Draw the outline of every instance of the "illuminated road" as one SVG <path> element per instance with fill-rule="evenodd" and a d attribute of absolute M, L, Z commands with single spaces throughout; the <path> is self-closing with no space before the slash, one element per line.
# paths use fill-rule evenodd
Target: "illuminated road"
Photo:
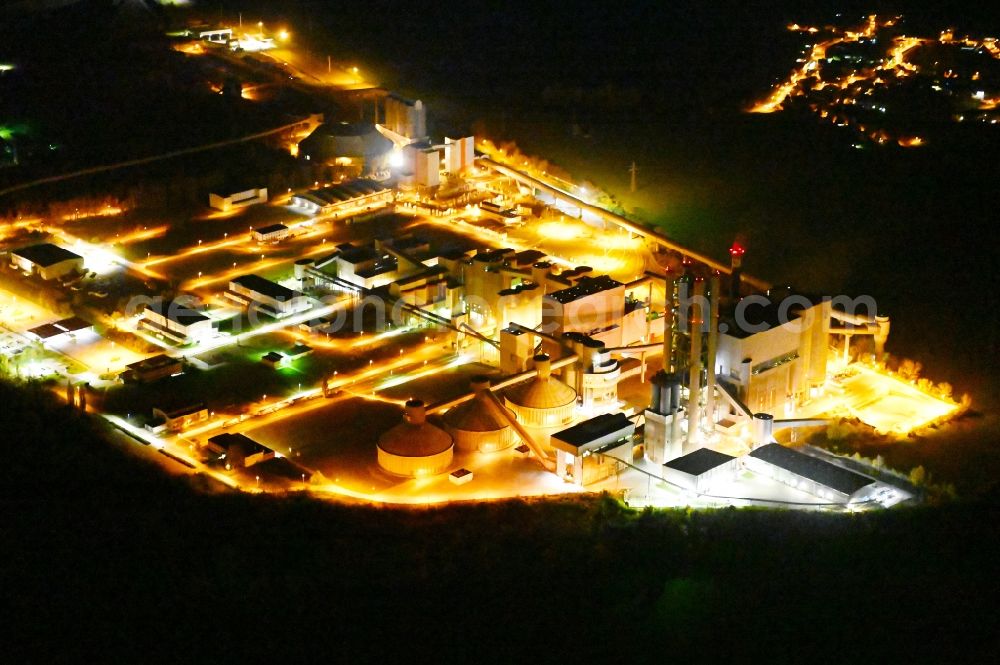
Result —
<path fill-rule="evenodd" d="M 579 197 L 527 173 L 485 157 L 478 160 L 481 165 L 525 185 L 544 192 L 557 199 L 570 204 L 602 220 L 656 243 L 661 246 L 692 259 L 724 274 L 731 274 L 730 266 L 680 245 L 662 235 L 656 231 L 637 224 L 621 216 L 585 201 Z M 757 288 L 766 290 L 770 285 L 763 281 L 744 274 L 741 279 Z"/>

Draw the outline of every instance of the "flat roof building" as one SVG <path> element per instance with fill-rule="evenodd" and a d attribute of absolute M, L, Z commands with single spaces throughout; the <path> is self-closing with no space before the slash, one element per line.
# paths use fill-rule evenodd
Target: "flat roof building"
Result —
<path fill-rule="evenodd" d="M 128 365 L 124 376 L 125 380 L 141 383 L 151 383 L 157 380 L 178 374 L 183 373 L 183 365 L 180 359 L 170 357 L 164 354 L 160 354 Z"/>
<path fill-rule="evenodd" d="M 550 437 L 550 444 L 556 451 L 557 475 L 580 485 L 590 484 L 606 478 L 623 469 L 625 464 L 632 461 L 632 438 L 636 425 L 623 413 L 599 415 L 556 433 Z"/>
<path fill-rule="evenodd" d="M 41 341 L 53 341 L 58 337 L 65 334 L 71 334 L 92 328 L 92 324 L 78 317 L 74 316 L 69 318 L 60 320 L 53 323 L 45 324 L 28 330 L 28 333 Z"/>
<path fill-rule="evenodd" d="M 71 273 L 83 271 L 84 265 L 83 257 L 57 245 L 49 243 L 44 243 L 14 250 L 11 254 L 13 266 L 29 274 L 36 274 L 45 280 L 57 279 Z"/>
<path fill-rule="evenodd" d="M 232 301 L 240 304 L 248 309 L 257 310 L 275 318 L 281 318 L 310 309 L 311 305 L 308 298 L 303 294 L 254 274 L 239 276 L 231 281 L 228 290 L 224 295 Z"/>
<path fill-rule="evenodd" d="M 205 447 L 211 452 L 224 457 L 228 466 L 234 468 L 246 468 L 275 457 L 275 451 L 242 434 L 234 433 L 224 433 L 211 437 Z"/>
<path fill-rule="evenodd" d="M 222 193 L 209 193 L 209 205 L 213 208 L 225 212 L 244 207 L 261 203 L 266 203 L 268 199 L 268 192 L 267 188 L 255 188 L 246 189 L 234 188 L 228 188 L 219 191 Z"/>
<path fill-rule="evenodd" d="M 144 329 L 159 337 L 164 338 L 179 344 L 185 344 L 209 337 L 213 331 L 213 324 L 210 318 L 187 304 L 190 299 L 178 299 L 170 300 L 159 298 L 147 304 L 139 323 L 140 329 Z"/>
<path fill-rule="evenodd" d="M 567 332 L 578 332 L 593 337 L 610 348 L 622 346 L 627 340 L 622 339 L 626 312 L 626 285 L 606 275 L 591 276 L 589 267 L 583 266 L 559 275 L 555 279 L 571 280 L 571 286 L 544 295 L 542 325 L 548 334 L 558 337 Z M 551 342 L 543 342 L 543 347 L 555 353 Z M 638 314 L 645 322 L 645 312 L 641 310 Z"/>
<path fill-rule="evenodd" d="M 277 242 L 290 236 L 290 228 L 283 224 L 277 223 L 252 230 L 253 239 L 260 243 Z"/>
<path fill-rule="evenodd" d="M 826 376 L 830 323 L 830 305 L 820 302 L 813 304 L 803 297 L 796 297 L 802 306 L 795 307 L 788 301 L 776 299 L 745 308 L 740 321 L 728 312 L 722 317 L 727 331 L 718 335 L 718 348 L 715 371 L 721 380 L 733 387 L 739 398 L 752 411 L 772 413 L 780 417 L 787 415 L 791 406 L 806 399 L 824 384 Z"/>
<path fill-rule="evenodd" d="M 204 401 L 177 408 L 166 409 L 158 407 L 153 407 L 152 412 L 157 424 L 172 432 L 180 432 L 195 424 L 209 420 L 209 412 Z"/>
<path fill-rule="evenodd" d="M 335 219 L 353 214 L 359 214 L 381 209 L 391 205 L 395 200 L 393 190 L 374 180 L 360 179 L 325 187 L 313 189 L 292 196 L 291 202 L 294 207 L 301 208 L 307 213 L 329 215 Z"/>
<path fill-rule="evenodd" d="M 664 463 L 662 469 L 662 477 L 666 481 L 697 492 L 704 492 L 708 490 L 713 482 L 722 479 L 730 479 L 734 477 L 738 468 L 738 458 L 707 448 L 700 448 L 692 452 Z"/>

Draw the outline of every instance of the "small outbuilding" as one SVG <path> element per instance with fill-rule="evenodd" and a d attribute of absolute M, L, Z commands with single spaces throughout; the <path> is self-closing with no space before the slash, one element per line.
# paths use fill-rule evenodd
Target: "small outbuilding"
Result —
<path fill-rule="evenodd" d="M 291 232 L 288 226 L 278 223 L 254 229 L 252 233 L 253 238 L 259 243 L 271 243 L 278 242 L 288 237 Z"/>

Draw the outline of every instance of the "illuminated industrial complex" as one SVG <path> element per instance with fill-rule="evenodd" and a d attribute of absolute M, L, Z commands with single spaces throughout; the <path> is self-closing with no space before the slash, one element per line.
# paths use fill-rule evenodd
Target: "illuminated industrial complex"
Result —
<path fill-rule="evenodd" d="M 914 489 L 891 473 L 800 444 L 808 432 L 847 417 L 883 433 L 903 435 L 956 414 L 959 404 L 884 369 L 892 319 L 869 298 L 797 292 L 743 272 L 744 247 L 734 242 L 724 260 L 680 246 L 665 233 L 599 206 L 594 193 L 517 161 L 483 137 L 429 135 L 429 105 L 367 84 L 357 67 L 311 66 L 294 51 L 294 30 L 253 25 L 245 33 L 228 26 L 202 26 L 174 36 L 176 50 L 189 58 L 215 58 L 237 70 L 248 51 L 300 88 L 357 92 L 359 113 L 341 117 L 308 113 L 265 136 L 315 176 L 309 186 L 270 191 L 265 182 L 231 183 L 203 193 L 205 211 L 184 226 L 131 226 L 124 211 L 114 207 L 75 212 L 73 219 L 19 219 L 1 227 L 0 318 L 4 367 L 11 376 L 47 380 L 69 403 L 107 419 L 120 436 L 161 452 L 163 464 L 250 491 L 304 490 L 322 496 L 383 503 L 421 503 L 596 491 L 620 492 L 631 504 L 662 506 L 785 506 L 858 511 L 916 499 Z M 893 24 L 873 18 L 867 26 L 817 43 L 800 68 L 753 111 L 776 112 L 794 98 L 835 84 L 817 76 L 818 63 L 839 45 L 863 41 Z M 912 75 L 907 56 L 924 41 L 896 37 L 891 55 L 866 78 L 851 74 L 838 89 L 859 98 L 879 77 Z M 997 105 L 992 93 L 975 98 L 983 114 Z M 877 143 L 890 140 L 888 132 L 857 126 Z M 973 45 L 997 58 L 996 42 L 981 39 Z M 916 145 L 920 138 L 898 136 L 899 145 Z M 267 94 L 244 86 L 243 99 Z"/>

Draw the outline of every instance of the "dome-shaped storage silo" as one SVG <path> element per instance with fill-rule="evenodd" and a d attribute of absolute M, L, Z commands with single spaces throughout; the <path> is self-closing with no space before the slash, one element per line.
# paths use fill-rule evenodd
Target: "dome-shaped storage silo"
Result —
<path fill-rule="evenodd" d="M 494 452 L 508 448 L 515 443 L 515 435 L 511 427 L 496 411 L 498 406 L 490 403 L 485 393 L 490 389 L 489 378 L 482 376 L 472 378 L 471 388 L 474 394 L 473 398 L 449 410 L 443 417 L 448 430 L 454 438 L 454 443 L 459 450 L 471 452 Z"/>
<path fill-rule="evenodd" d="M 454 444 L 451 436 L 443 430 L 427 422 L 424 402 L 418 400 L 409 400 L 405 406 L 404 421 L 386 432 L 381 436 L 377 445 L 378 463 L 385 470 L 396 475 L 411 477 L 433 475 L 446 471 L 453 459 Z"/>
<path fill-rule="evenodd" d="M 572 422 L 577 396 L 576 390 L 551 376 L 551 362 L 549 356 L 545 354 L 535 355 L 534 361 L 537 376 L 513 387 L 506 393 L 505 400 L 507 405 L 516 415 L 518 422 L 528 427 L 546 428 L 564 425 Z"/>

